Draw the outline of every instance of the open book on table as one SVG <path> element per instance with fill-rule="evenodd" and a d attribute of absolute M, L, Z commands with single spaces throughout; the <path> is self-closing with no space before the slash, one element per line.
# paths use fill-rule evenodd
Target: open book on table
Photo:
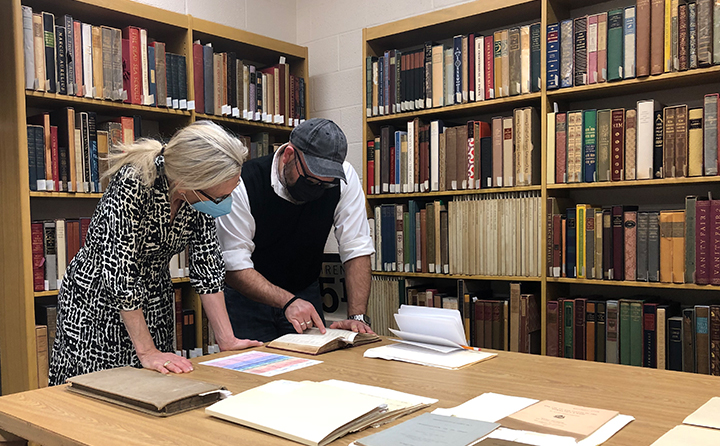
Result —
<path fill-rule="evenodd" d="M 349 433 L 382 423 L 427 406 L 437 401 L 432 399 L 376 387 L 334 380 L 321 382 L 277 380 L 235 395 L 206 408 L 206 412 L 210 415 L 311 446 L 322 446 Z"/>
<path fill-rule="evenodd" d="M 327 328 L 325 334 L 321 334 L 318 328 L 311 328 L 300 334 L 286 334 L 268 343 L 267 347 L 275 348 L 285 350 L 316 355 L 347 347 L 363 345 L 369 343 L 379 341 L 380 337 L 373 333 L 358 333 L 348 330 Z"/>
<path fill-rule="evenodd" d="M 395 316 L 399 330 L 390 329 L 391 332 L 400 338 L 395 345 L 389 345 L 367 350 L 364 357 L 395 360 L 450 369 L 456 369 L 498 356 L 494 353 L 482 352 L 475 348 L 468 346 L 459 311 L 439 308 L 402 305 Z"/>

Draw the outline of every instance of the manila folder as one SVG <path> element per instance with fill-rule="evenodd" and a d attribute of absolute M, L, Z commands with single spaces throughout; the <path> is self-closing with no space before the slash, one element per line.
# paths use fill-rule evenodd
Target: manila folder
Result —
<path fill-rule="evenodd" d="M 91 373 L 70 378 L 66 381 L 71 384 L 67 390 L 158 416 L 167 416 L 204 406 L 220 400 L 222 386 L 173 375 L 165 375 L 155 371 L 130 367 L 120 367 Z"/>
<path fill-rule="evenodd" d="M 322 446 L 354 430 L 355 426 L 364 425 L 370 420 L 380 416 L 387 408 L 384 399 L 329 385 L 308 381 L 299 382 L 284 380 L 276 380 L 222 400 L 205 409 L 206 414 L 311 446 Z"/>

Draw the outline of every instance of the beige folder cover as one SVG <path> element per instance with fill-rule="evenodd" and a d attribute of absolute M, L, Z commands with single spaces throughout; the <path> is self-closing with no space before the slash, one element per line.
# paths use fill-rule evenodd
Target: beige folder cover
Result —
<path fill-rule="evenodd" d="M 716 429 L 720 429 L 720 397 L 714 397 L 686 418 L 683 422 L 685 424 L 707 427 Z"/>
<path fill-rule="evenodd" d="M 122 367 L 87 374 L 74 377 L 67 380 L 70 384 L 68 390 L 157 416 L 167 416 L 211 404 L 221 399 L 220 391 L 225 388 L 218 385 L 172 375 L 166 375 L 147 369 L 139 369 L 131 367 Z"/>
<path fill-rule="evenodd" d="M 715 445 L 720 444 L 720 430 L 710 429 L 699 427 L 683 425 L 678 425 L 654 442 L 651 446 L 686 446 Z"/>
<path fill-rule="evenodd" d="M 365 426 L 368 420 L 381 416 L 387 408 L 384 399 L 321 383 L 306 381 L 299 382 L 284 380 L 276 380 L 225 399 L 205 409 L 207 414 L 311 446 L 322 446 L 354 430 L 356 426 Z"/>

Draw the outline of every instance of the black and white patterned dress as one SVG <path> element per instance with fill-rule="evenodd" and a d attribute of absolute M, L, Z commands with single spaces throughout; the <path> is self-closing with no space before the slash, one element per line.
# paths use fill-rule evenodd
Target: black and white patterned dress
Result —
<path fill-rule="evenodd" d="M 141 366 L 138 358 L 119 312 L 142 309 L 156 347 L 163 352 L 174 352 L 173 337 L 174 294 L 169 271 L 169 262 L 172 256 L 189 246 L 190 282 L 199 294 L 215 293 L 221 291 L 224 278 L 224 265 L 213 218 L 183 203 L 171 223 L 168 181 L 164 175 L 164 157 L 158 156 L 155 162 L 159 174 L 153 186 L 149 187 L 141 182 L 134 167 L 127 165 L 121 168 L 112 180 L 94 212 L 84 245 L 68 266 L 58 297 L 56 336 L 52 351 L 50 370 L 50 385 L 61 384 L 70 377 L 95 371 L 127 365 Z"/>

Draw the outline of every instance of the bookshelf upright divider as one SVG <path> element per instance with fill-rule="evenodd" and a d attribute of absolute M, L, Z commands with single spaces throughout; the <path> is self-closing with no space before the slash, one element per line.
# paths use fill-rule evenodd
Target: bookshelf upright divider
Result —
<path fill-rule="evenodd" d="M 102 194 L 60 191 L 30 191 L 27 126 L 29 116 L 70 106 L 76 111 L 96 112 L 103 120 L 135 115 L 148 124 L 141 135 L 169 139 L 175 131 L 199 119 L 211 119 L 238 135 L 269 135 L 268 140 L 286 141 L 294 126 L 284 124 L 256 121 L 227 116 L 207 115 L 199 111 L 161 106 L 140 105 L 109 100 L 26 89 L 22 6 L 28 6 L 38 13 L 43 11 L 54 13 L 57 26 L 62 15 L 69 14 L 76 20 L 98 26 L 103 25 L 119 28 L 136 26 L 147 30 L 148 43 L 155 40 L 166 43 L 166 52 L 184 56 L 186 64 L 187 100 L 194 101 L 196 97 L 194 90 L 193 44 L 196 40 L 213 45 L 215 51 L 235 51 L 238 57 L 257 65 L 258 69 L 273 66 L 284 56 L 290 67 L 289 74 L 308 80 L 307 48 L 129 0 L 66 0 L 57 2 L 46 0 L 0 0 L 0 34 L 7 50 L 0 52 L 1 93 L 6 103 L 0 112 L 0 205 L 4 211 L 4 220 L 0 234 L 0 379 L 2 395 L 32 389 L 38 386 L 38 368 L 35 327 L 37 306 L 55 302 L 57 290 L 34 291 L 31 221 L 42 220 L 89 217 Z M 182 296 L 197 299 L 188 292 L 189 281 L 188 277 L 172 277 L 173 285 L 183 288 Z M 201 318 L 197 315 L 196 334 L 201 335 Z M 304 84 L 305 104 L 309 93 L 309 85 Z"/>

